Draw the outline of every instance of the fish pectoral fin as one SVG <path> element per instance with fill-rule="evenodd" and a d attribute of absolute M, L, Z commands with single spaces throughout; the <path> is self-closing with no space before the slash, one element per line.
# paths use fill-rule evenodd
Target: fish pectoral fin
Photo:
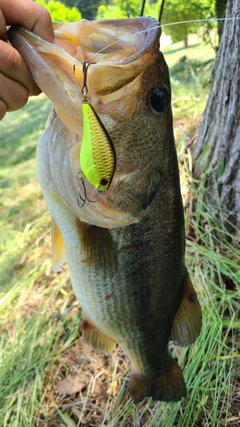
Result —
<path fill-rule="evenodd" d="M 116 272 L 117 264 L 117 257 L 115 245 L 109 230 L 83 222 L 77 219 L 77 222 L 82 250 L 86 258 L 86 262 L 89 266 L 93 266 L 98 274 L 102 274 L 104 278 L 111 277 Z"/>
<path fill-rule="evenodd" d="M 132 372 L 130 378 L 128 390 L 132 398 L 134 403 L 139 403 L 143 398 L 148 397 L 152 397 L 153 400 L 158 400 L 166 402 L 175 401 L 181 400 L 181 398 L 186 397 L 186 386 L 183 377 L 182 372 L 176 361 L 171 357 L 171 362 L 170 369 L 166 372 L 160 375 L 155 378 L 147 378 L 138 374 Z"/>
<path fill-rule="evenodd" d="M 202 323 L 202 319 L 201 308 L 195 291 L 189 276 L 187 272 L 183 284 L 183 292 L 181 301 L 177 311 L 173 320 L 172 327 L 171 336 L 174 342 L 182 346 L 188 346 L 194 342 L 198 336 L 201 330 Z"/>
<path fill-rule="evenodd" d="M 113 349 L 115 345 L 115 341 L 110 337 L 104 333 L 102 332 L 84 315 L 83 317 L 82 324 L 82 331 L 83 337 L 89 346 L 100 352 L 106 353 L 110 353 Z"/>
<path fill-rule="evenodd" d="M 61 232 L 60 231 L 54 219 L 52 217 L 52 250 L 53 262 L 53 266 L 52 268 L 54 273 L 58 272 L 62 264 L 62 263 L 66 261 L 66 252 L 64 243 Z"/>

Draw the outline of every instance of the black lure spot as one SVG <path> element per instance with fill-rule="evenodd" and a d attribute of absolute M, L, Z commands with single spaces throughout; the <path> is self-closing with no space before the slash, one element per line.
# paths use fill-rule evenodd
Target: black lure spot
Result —
<path fill-rule="evenodd" d="M 170 103 L 170 95 L 168 90 L 166 86 L 162 85 L 160 85 L 151 91 L 149 95 L 149 100 L 151 109 L 154 114 L 159 115 L 163 114 L 166 110 Z"/>
<path fill-rule="evenodd" d="M 108 183 L 108 179 L 104 178 L 103 177 L 100 181 L 100 185 L 102 186 L 106 186 Z"/>

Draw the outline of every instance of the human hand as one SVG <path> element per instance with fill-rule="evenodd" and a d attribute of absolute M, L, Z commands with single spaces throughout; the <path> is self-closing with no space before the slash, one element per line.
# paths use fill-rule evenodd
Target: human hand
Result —
<path fill-rule="evenodd" d="M 25 62 L 18 51 L 8 42 L 6 34 L 7 32 L 6 26 L 16 24 L 22 25 L 39 36 L 50 42 L 54 42 L 54 36 L 52 26 L 52 22 L 48 11 L 38 4 L 31 0 L 0 0 L 0 121 L 7 112 L 16 110 L 24 106 L 31 95 L 38 95 L 41 91 L 35 83 Z"/>

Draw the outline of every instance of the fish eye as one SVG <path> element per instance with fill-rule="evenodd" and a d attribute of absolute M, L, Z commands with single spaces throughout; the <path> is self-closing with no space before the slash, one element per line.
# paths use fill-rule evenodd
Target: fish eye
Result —
<path fill-rule="evenodd" d="M 154 114 L 159 115 L 163 114 L 166 110 L 170 103 L 170 96 L 169 91 L 167 87 L 163 85 L 159 85 L 159 86 L 152 90 L 149 95 L 149 101 L 151 109 Z"/>

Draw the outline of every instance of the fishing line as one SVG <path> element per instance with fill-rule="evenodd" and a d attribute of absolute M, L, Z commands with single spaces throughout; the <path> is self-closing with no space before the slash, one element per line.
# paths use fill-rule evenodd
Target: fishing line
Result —
<path fill-rule="evenodd" d="M 231 17 L 227 18 L 212 18 L 196 20 L 189 20 L 176 22 L 165 24 L 159 24 L 154 26 L 137 32 L 126 36 L 122 36 L 118 38 L 119 39 L 111 43 L 89 57 L 88 57 L 87 61 L 89 61 L 96 56 L 103 52 L 109 48 L 122 41 L 126 41 L 132 37 L 158 28 L 164 28 L 169 26 L 180 25 L 190 23 L 202 23 L 207 22 L 226 21 L 230 21 L 239 20 L 240 18 L 236 17 Z"/>

